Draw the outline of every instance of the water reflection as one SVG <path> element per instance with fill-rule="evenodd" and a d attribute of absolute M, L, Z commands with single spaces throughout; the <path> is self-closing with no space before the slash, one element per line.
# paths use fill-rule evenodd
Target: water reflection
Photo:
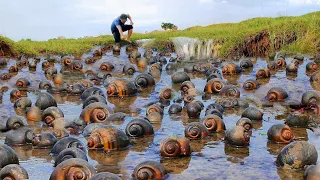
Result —
<path fill-rule="evenodd" d="M 126 150 L 114 151 L 107 152 L 94 150 L 89 150 L 88 155 L 90 158 L 98 162 L 99 165 L 106 166 L 115 166 L 119 163 L 125 160 L 125 159 L 129 152 L 129 149 Z M 97 167 L 97 164 L 96 165 Z"/>
<path fill-rule="evenodd" d="M 278 156 L 278 155 L 281 151 L 287 144 L 280 144 L 269 141 L 267 142 L 268 152 L 273 155 Z"/>
<path fill-rule="evenodd" d="M 166 158 L 162 157 L 160 160 L 160 163 L 164 166 L 168 173 L 175 174 L 180 174 L 189 167 L 190 161 L 191 161 L 191 157 L 189 156 L 185 157 L 171 158 Z"/>
<path fill-rule="evenodd" d="M 150 146 L 150 145 L 153 141 L 154 140 L 154 136 L 149 136 L 147 137 L 139 138 L 135 139 L 131 139 L 130 141 L 133 145 L 134 146 L 130 149 L 133 151 L 138 152 L 146 152 L 146 151 Z"/>
<path fill-rule="evenodd" d="M 249 156 L 249 147 L 239 148 L 233 147 L 227 144 L 224 145 L 224 150 L 225 154 L 229 157 L 227 157 L 227 161 L 229 161 L 233 163 L 239 163 L 243 162 L 243 159 Z"/>

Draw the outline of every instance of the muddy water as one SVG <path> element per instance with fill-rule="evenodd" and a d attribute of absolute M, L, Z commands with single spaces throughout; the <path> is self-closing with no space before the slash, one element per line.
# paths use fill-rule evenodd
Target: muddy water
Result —
<path fill-rule="evenodd" d="M 270 126 L 276 123 L 283 123 L 288 111 L 286 105 L 299 102 L 303 93 L 308 90 L 313 90 L 309 82 L 309 76 L 305 71 L 305 66 L 310 60 L 306 59 L 300 67 L 296 77 L 287 75 L 285 70 L 273 72 L 270 80 L 261 81 L 262 85 L 255 91 L 248 92 L 243 90 L 242 85 L 244 81 L 250 78 L 255 78 L 255 73 L 259 68 L 266 67 L 268 62 L 263 59 L 253 59 L 254 68 L 245 72 L 240 76 L 223 76 L 229 83 L 237 85 L 241 90 L 241 98 L 247 99 L 251 106 L 259 107 L 264 113 L 263 122 L 255 122 L 249 148 L 235 148 L 225 145 L 223 140 L 224 134 L 212 134 L 208 139 L 191 141 L 192 155 L 188 157 L 173 159 L 168 159 L 160 157 L 159 148 L 161 140 L 171 135 L 184 136 L 184 128 L 190 122 L 198 121 L 201 119 L 189 119 L 184 110 L 181 116 L 168 116 L 168 106 L 165 111 L 161 124 L 153 124 L 155 131 L 155 136 L 132 140 L 132 145 L 126 150 L 106 153 L 97 151 L 88 151 L 89 163 L 95 167 L 98 172 L 111 172 L 119 175 L 124 179 L 130 179 L 135 166 L 145 160 L 152 160 L 161 162 L 169 172 L 168 179 L 302 179 L 304 170 L 288 170 L 277 167 L 274 162 L 278 154 L 285 145 L 269 143 L 267 139 L 267 132 Z M 178 86 L 171 83 L 171 72 L 166 72 L 164 67 L 161 77 L 157 79 L 155 88 L 143 90 L 137 97 L 126 98 L 122 99 L 116 98 L 107 98 L 109 106 L 113 108 L 115 112 L 125 112 L 128 116 L 123 123 L 114 125 L 124 130 L 128 122 L 137 116 L 146 114 L 144 105 L 158 100 L 158 93 L 163 87 L 172 86 L 176 91 L 175 97 L 179 97 Z M 20 160 L 20 164 L 26 169 L 29 174 L 30 179 L 49 179 L 50 175 L 53 170 L 54 157 L 50 156 L 50 149 L 44 150 L 32 149 L 32 147 L 13 147 Z M 1 83 L 10 87 L 9 91 L 4 94 L 0 108 L 1 117 L 9 117 L 16 114 L 9 94 L 15 83 L 19 77 L 27 77 L 31 82 L 31 86 L 26 93 L 34 104 L 39 93 L 38 88 L 40 80 L 46 79 L 39 63 L 36 72 L 29 72 L 27 66 L 9 81 Z M 65 118 L 68 122 L 77 120 L 82 110 L 82 103 L 78 97 L 55 95 L 59 108 L 64 112 Z M 130 76 L 125 76 L 120 73 L 123 65 L 129 61 L 123 47 L 120 55 L 114 56 L 110 51 L 94 64 L 83 68 L 93 70 L 98 69 L 101 63 L 107 61 L 113 62 L 116 66 L 113 76 L 133 78 L 140 73 Z M 284 87 L 290 96 L 285 102 L 270 104 L 263 99 L 271 87 Z M 208 99 L 202 100 L 202 94 L 206 81 L 205 76 L 198 74 L 189 74 L 199 92 L 198 99 L 203 101 L 205 107 L 219 97 L 213 95 Z M 319 154 L 320 148 L 320 139 L 309 130 L 302 128 L 292 128 L 297 139 L 306 140 L 315 145 Z M 225 111 L 223 118 L 227 128 L 235 126 L 236 122 L 240 117 L 243 110 Z M 47 128 L 38 123 L 26 122 L 38 133 Z M 81 74 L 74 76 L 64 76 L 69 83 L 85 78 Z M 78 138 L 86 145 L 86 139 L 82 136 L 73 136 Z M 4 143 L 5 134 L 0 134 L 0 144 Z M 14 64 L 15 60 L 10 60 L 8 67 Z M 56 68 L 61 69 L 61 65 L 55 64 Z M 21 118 L 25 120 L 24 114 L 20 114 Z M 293 59 L 287 58 L 287 64 Z M 200 118 L 205 116 L 203 111 Z M 6 72 L 6 67 L 1 72 Z M 101 84 L 101 89 L 106 90 Z M 143 53 L 144 49 L 138 49 Z"/>

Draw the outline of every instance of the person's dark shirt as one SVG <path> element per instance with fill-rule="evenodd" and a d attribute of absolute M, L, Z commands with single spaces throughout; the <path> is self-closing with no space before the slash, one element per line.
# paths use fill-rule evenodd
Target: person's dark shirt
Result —
<path fill-rule="evenodd" d="M 111 26 L 111 30 L 112 32 L 117 31 L 117 27 L 116 26 L 120 25 L 121 26 L 125 24 L 121 22 L 120 17 L 121 16 L 117 17 L 112 23 Z"/>

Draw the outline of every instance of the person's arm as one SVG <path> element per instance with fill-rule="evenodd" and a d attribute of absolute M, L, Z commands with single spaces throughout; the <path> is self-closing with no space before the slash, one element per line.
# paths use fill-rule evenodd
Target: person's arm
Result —
<path fill-rule="evenodd" d="M 134 24 L 130 15 L 128 13 L 128 19 L 130 20 L 130 24 L 133 25 Z"/>
<path fill-rule="evenodd" d="M 120 37 L 123 41 L 124 37 L 123 32 L 121 27 L 122 26 L 118 25 L 116 26 L 120 34 Z"/>

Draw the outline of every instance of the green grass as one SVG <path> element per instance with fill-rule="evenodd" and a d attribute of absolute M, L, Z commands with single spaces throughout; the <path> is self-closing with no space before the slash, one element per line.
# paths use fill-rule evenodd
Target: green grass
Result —
<path fill-rule="evenodd" d="M 131 40 L 148 39 L 152 38 L 157 40 L 150 45 L 159 48 L 166 46 L 169 40 L 174 37 L 186 37 L 204 39 L 202 40 L 212 39 L 216 42 L 224 42 L 219 50 L 222 57 L 223 56 L 228 55 L 231 49 L 239 43 L 244 41 L 245 37 L 256 34 L 264 30 L 269 31 L 271 40 L 278 35 L 284 35 L 295 32 L 298 36 L 297 41 L 282 48 L 283 51 L 304 53 L 311 54 L 316 53 L 316 47 L 320 42 L 320 11 L 300 16 L 293 17 L 261 18 L 255 18 L 236 23 L 230 23 L 216 24 L 203 27 L 199 26 L 192 27 L 184 30 L 174 31 L 160 31 L 143 34 L 134 33 Z M 6 39 L 16 50 L 22 54 L 39 55 L 39 52 L 44 52 L 52 54 L 81 54 L 89 51 L 94 45 L 100 45 L 111 44 L 113 41 L 113 36 L 108 35 L 106 36 L 102 36 L 87 38 L 70 39 L 41 41 L 23 40 L 16 42 Z"/>

